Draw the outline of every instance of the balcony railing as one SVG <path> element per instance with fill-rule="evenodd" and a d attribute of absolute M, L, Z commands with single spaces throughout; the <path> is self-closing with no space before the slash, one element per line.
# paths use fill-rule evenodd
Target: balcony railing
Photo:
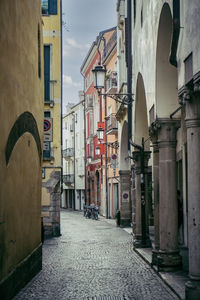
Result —
<path fill-rule="evenodd" d="M 110 76 L 106 79 L 106 93 L 116 93 L 117 89 L 117 72 L 112 72 L 108 75 Z"/>
<path fill-rule="evenodd" d="M 107 125 L 107 129 L 106 133 L 109 134 L 116 134 L 118 131 L 118 123 L 116 118 L 116 114 L 113 113 L 108 116 Z"/>
<path fill-rule="evenodd" d="M 70 158 L 74 156 L 74 148 L 67 148 L 68 149 L 64 149 L 62 152 L 64 158 Z"/>
<path fill-rule="evenodd" d="M 69 174 L 67 175 L 63 175 L 63 183 L 67 185 L 75 183 L 74 182 L 74 174 Z"/>

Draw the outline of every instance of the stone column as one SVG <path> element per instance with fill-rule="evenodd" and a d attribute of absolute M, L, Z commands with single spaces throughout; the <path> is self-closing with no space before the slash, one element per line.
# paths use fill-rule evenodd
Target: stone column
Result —
<path fill-rule="evenodd" d="M 135 178 L 135 227 L 134 238 L 133 243 L 135 248 L 136 247 L 137 248 L 141 246 L 142 237 L 141 214 L 141 165 L 140 167 L 141 162 L 140 157 L 140 153 L 139 151 L 135 151 L 133 154 Z"/>
<path fill-rule="evenodd" d="M 150 157 L 150 151 L 144 151 L 143 153 L 143 159 L 142 157 L 142 155 L 140 151 L 134 151 L 133 154 L 133 159 L 135 163 L 135 186 L 136 192 L 135 190 L 136 204 L 136 223 L 135 234 L 133 243 L 135 248 L 144 247 L 150 247 L 151 243 L 149 237 L 149 227 L 148 204 L 148 161 Z M 142 180 L 145 186 L 144 194 L 142 194 L 141 186 L 142 182 Z M 142 170 L 142 159 L 144 160 L 143 161 L 144 170 Z M 142 215 L 144 211 L 145 215 Z M 143 233 L 142 230 L 146 230 Z M 143 178 L 140 177 L 143 176 Z"/>
<path fill-rule="evenodd" d="M 160 248 L 158 258 L 158 266 L 160 270 L 170 271 L 177 268 L 181 268 L 181 257 L 179 253 L 178 242 L 178 209 L 177 196 L 176 173 L 176 134 L 177 130 L 180 126 L 180 120 L 164 119 L 157 119 L 158 135 L 159 159 L 159 215 L 160 223 L 159 221 L 160 233 Z"/>
<path fill-rule="evenodd" d="M 189 252 L 189 274 L 191 281 L 186 284 L 186 300 L 195 300 L 200 299 L 200 72 L 194 79 L 194 86 L 193 90 L 183 89 L 181 95 L 183 100 L 186 104 L 186 113 L 187 141 L 188 165 L 188 212 Z"/>
<path fill-rule="evenodd" d="M 122 171 L 122 170 L 119 171 L 120 179 L 120 221 L 120 226 L 124 227 L 129 226 L 130 226 L 131 222 L 131 214 L 132 214 L 131 210 L 130 191 L 131 182 L 130 178 L 131 174 L 131 171 L 127 170 Z"/>
<path fill-rule="evenodd" d="M 152 250 L 152 263 L 153 265 L 157 265 L 157 258 L 159 251 L 160 245 L 160 241 L 159 220 L 159 157 L 158 138 L 157 133 L 158 129 L 156 127 L 153 122 L 150 128 L 150 135 L 153 147 L 153 181 L 154 207 L 154 247 Z"/>

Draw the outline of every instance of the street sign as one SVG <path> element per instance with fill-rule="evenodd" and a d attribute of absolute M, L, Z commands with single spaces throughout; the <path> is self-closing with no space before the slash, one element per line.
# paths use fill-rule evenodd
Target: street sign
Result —
<path fill-rule="evenodd" d="M 117 155 L 118 154 L 112 154 L 111 159 L 111 167 L 114 169 L 112 170 L 116 170 L 118 164 Z"/>
<path fill-rule="evenodd" d="M 50 149 L 50 142 L 44 142 L 43 145 L 43 150 L 49 151 Z"/>
<path fill-rule="evenodd" d="M 123 191 L 122 194 L 122 202 L 129 202 L 129 191 Z"/>
<path fill-rule="evenodd" d="M 52 118 L 45 118 L 44 121 L 44 142 L 51 142 L 52 140 L 52 134 L 53 122 Z"/>

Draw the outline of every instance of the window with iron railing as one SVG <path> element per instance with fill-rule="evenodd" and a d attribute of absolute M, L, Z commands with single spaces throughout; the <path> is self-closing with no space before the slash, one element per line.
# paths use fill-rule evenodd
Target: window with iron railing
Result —
<path fill-rule="evenodd" d="M 66 184 L 70 184 L 74 183 L 74 174 L 66 174 L 68 175 L 63 175 L 63 182 Z"/>
<path fill-rule="evenodd" d="M 107 125 L 107 131 L 113 130 L 116 129 L 114 130 L 118 129 L 118 122 L 116 118 L 116 114 L 113 113 L 108 116 Z"/>
<path fill-rule="evenodd" d="M 74 153 L 74 148 L 68 148 L 64 149 L 62 153 L 63 153 L 63 157 L 65 158 L 69 157 L 73 157 Z"/>
<path fill-rule="evenodd" d="M 110 92 L 108 91 L 113 88 L 117 88 L 117 72 L 111 72 L 107 78 L 106 81 L 106 92 Z"/>

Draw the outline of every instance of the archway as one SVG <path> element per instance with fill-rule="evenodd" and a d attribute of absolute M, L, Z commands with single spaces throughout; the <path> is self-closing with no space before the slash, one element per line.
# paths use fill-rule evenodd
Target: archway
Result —
<path fill-rule="evenodd" d="M 131 173 L 129 164 L 128 153 L 128 123 L 125 121 L 122 128 L 121 135 L 120 157 L 120 168 L 119 172 L 120 178 L 120 222 L 121 226 L 129 226 L 131 222 L 131 199 L 130 194 L 131 176 L 130 178 Z"/>
<path fill-rule="evenodd" d="M 143 78 L 140 72 L 138 75 L 136 89 L 135 115 L 134 120 L 134 132 L 133 139 L 135 143 L 142 147 L 140 150 L 135 148 L 133 155 L 134 164 L 132 170 L 132 196 L 133 206 L 132 211 L 133 227 L 135 235 L 134 238 L 134 247 L 145 247 L 150 246 L 149 231 L 149 222 L 150 216 L 152 220 L 152 214 L 148 213 L 153 210 L 152 209 L 151 193 L 148 192 L 152 182 L 151 177 L 151 167 L 148 168 L 148 161 L 150 157 L 149 146 L 150 145 L 148 124 L 147 109 L 146 96 Z"/>
<path fill-rule="evenodd" d="M 156 61 L 156 114 L 158 118 L 169 118 L 171 113 L 177 108 L 178 91 L 177 90 L 178 81 L 177 76 L 177 69 L 169 63 L 169 59 L 171 47 L 171 43 L 172 33 L 173 27 L 171 11 L 169 6 L 166 2 L 162 9 L 160 17 L 159 25 L 157 42 Z"/>
<path fill-rule="evenodd" d="M 153 134 L 157 141 L 154 140 L 154 145 L 157 144 L 158 148 L 158 166 L 157 179 L 154 174 L 154 182 L 158 182 L 158 199 L 155 200 L 158 202 L 158 224 L 155 224 L 155 233 L 157 225 L 159 229 L 158 233 L 159 237 L 158 251 L 160 259 L 158 263 L 160 268 L 170 270 L 181 266 L 181 258 L 179 254 L 178 243 L 178 228 L 177 189 L 176 166 L 176 150 L 177 130 L 181 124 L 178 118 L 181 114 L 177 114 L 172 120 L 170 116 L 176 109 L 178 105 L 178 95 L 177 88 L 178 84 L 177 73 L 177 69 L 171 65 L 169 60 L 171 48 L 171 43 L 173 28 L 173 22 L 170 7 L 166 2 L 162 8 L 160 16 L 157 39 L 156 64 L 156 84 L 155 88 L 156 102 L 156 118 L 157 122 L 153 128 L 154 133 Z"/>
<path fill-rule="evenodd" d="M 148 124 L 147 111 L 146 98 L 144 84 L 143 79 L 141 74 L 139 72 L 137 80 L 136 93 L 135 113 L 135 122 L 134 139 L 135 143 L 141 145 L 142 139 L 143 138 L 144 138 L 145 144 L 145 150 L 149 150 L 149 133 Z"/>
<path fill-rule="evenodd" d="M 121 134 L 121 138 L 120 153 L 120 170 L 127 170 L 129 169 L 129 165 L 127 157 L 128 157 L 128 125 L 127 121 L 125 121 L 122 128 Z"/>

